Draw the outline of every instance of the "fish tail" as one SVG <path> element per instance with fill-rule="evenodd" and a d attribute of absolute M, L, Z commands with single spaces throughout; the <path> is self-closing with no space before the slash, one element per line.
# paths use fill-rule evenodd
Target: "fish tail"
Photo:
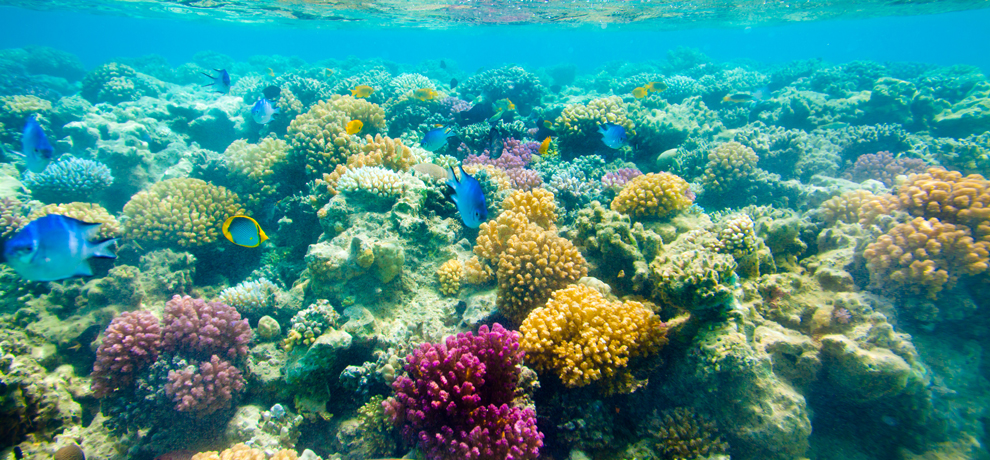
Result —
<path fill-rule="evenodd" d="M 116 243 L 118 239 L 116 238 L 110 238 L 99 242 L 94 245 L 91 250 L 91 256 L 99 258 L 109 258 L 113 259 L 117 257 L 116 255 L 110 247 Z"/>

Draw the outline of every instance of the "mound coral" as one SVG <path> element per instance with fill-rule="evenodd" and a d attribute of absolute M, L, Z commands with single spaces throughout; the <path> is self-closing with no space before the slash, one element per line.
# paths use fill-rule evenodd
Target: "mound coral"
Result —
<path fill-rule="evenodd" d="M 25 172 L 23 184 L 31 191 L 32 197 L 45 202 L 64 201 L 87 201 L 97 194 L 113 184 L 114 179 L 109 168 L 100 162 L 72 157 L 63 157 L 51 164 L 40 173 Z"/>
<path fill-rule="evenodd" d="M 407 173 L 401 173 L 375 166 L 366 166 L 347 170 L 337 182 L 337 189 L 344 192 L 363 192 L 383 198 L 396 198 L 402 195 L 406 187 L 406 181 L 411 179 Z"/>
<path fill-rule="evenodd" d="M 93 371 L 91 375 L 94 394 L 97 398 L 101 398 L 113 392 L 117 389 L 132 384 L 136 372 L 156 361 L 162 340 L 161 329 L 158 319 L 150 312 L 143 311 L 125 312 L 113 319 L 104 332 L 104 338 L 97 351 Z"/>
<path fill-rule="evenodd" d="M 510 237 L 506 243 L 506 249 L 501 255 L 498 261 L 496 274 L 499 286 L 497 304 L 499 311 L 508 318 L 518 324 L 535 308 L 542 306 L 554 291 L 576 281 L 587 274 L 586 261 L 575 246 L 569 240 L 557 236 L 554 232 L 543 230 L 534 225 Z"/>
<path fill-rule="evenodd" d="M 656 451 L 664 458 L 691 459 L 696 458 L 710 458 L 726 453 L 729 446 L 719 437 L 717 425 L 705 416 L 699 414 L 689 407 L 679 407 L 674 409 L 663 411 L 659 414 L 654 413 L 640 429 L 639 433 L 642 438 L 649 439 L 654 446 Z"/>
<path fill-rule="evenodd" d="M 964 226 L 944 223 L 935 218 L 926 219 L 918 217 L 913 220 L 896 226 L 867 247 L 864 252 L 872 283 L 894 293 L 899 290 L 928 296 L 933 299 L 945 288 L 952 288 L 961 276 L 985 273 L 990 266 L 990 243 L 983 241 L 974 241 L 968 228 Z"/>
<path fill-rule="evenodd" d="M 243 443 L 238 443 L 220 452 L 214 451 L 201 452 L 191 456 L 190 460 L 296 460 L 301 457 L 297 451 L 288 449 L 283 449 L 268 455 L 263 451 L 249 446 Z M 311 460 L 320 458 L 315 456 L 307 457 Z"/>
<path fill-rule="evenodd" d="M 119 222 L 107 210 L 98 204 L 79 202 L 73 202 L 64 204 L 52 204 L 46 205 L 31 212 L 27 220 L 32 221 L 46 215 L 55 214 L 73 218 L 85 222 L 102 224 L 99 230 L 98 237 L 101 239 L 119 237 L 121 232 Z"/>
<path fill-rule="evenodd" d="M 328 301 L 322 299 L 295 314 L 291 320 L 291 325 L 287 339 L 283 342 L 283 347 L 286 351 L 290 351 L 298 344 L 309 346 L 322 334 L 337 325 L 339 315 Z"/>
<path fill-rule="evenodd" d="M 898 190 L 898 195 L 902 208 L 915 216 L 926 218 L 937 218 L 940 222 L 965 225 L 970 229 L 974 238 L 981 240 L 990 239 L 990 182 L 980 175 L 970 175 L 963 177 L 961 173 L 938 168 L 930 168 L 927 173 L 912 175 Z"/>
<path fill-rule="evenodd" d="M 478 96 L 483 94 L 493 101 L 507 98 L 514 102 L 523 114 L 528 114 L 531 108 L 540 102 L 540 98 L 544 90 L 537 76 L 517 66 L 489 70 L 472 76 L 466 80 L 457 88 L 460 92 L 462 99 L 471 100 Z"/>
<path fill-rule="evenodd" d="M 128 238 L 150 242 L 163 246 L 176 245 L 183 248 L 190 248 L 211 244 L 217 241 L 220 235 L 220 227 L 227 218 L 244 212 L 236 194 L 223 187 L 213 185 L 202 180 L 189 178 L 178 178 L 163 181 L 155 184 L 148 189 L 138 193 L 124 206 L 123 213 L 128 219 L 124 225 L 124 233 Z"/>
<path fill-rule="evenodd" d="M 401 425 L 403 437 L 410 443 L 417 443 L 428 459 L 515 460 L 538 458 L 544 435 L 537 430 L 534 410 L 513 405 L 514 393 L 519 377 L 523 353 L 519 346 L 519 334 L 505 329 L 497 323 L 490 329 L 483 325 L 475 336 L 469 332 L 447 337 L 443 344 L 426 343 L 407 356 L 405 368 L 409 375 L 397 378 L 392 385 L 396 394 L 382 403 L 394 425 Z"/>
<path fill-rule="evenodd" d="M 916 158 L 896 158 L 890 151 L 881 151 L 874 154 L 864 154 L 859 156 L 851 169 L 845 173 L 845 177 L 856 182 L 860 182 L 870 179 L 879 181 L 888 187 L 893 187 L 897 176 L 922 173 L 927 169 L 924 161 Z"/>
<path fill-rule="evenodd" d="M 596 270 L 593 275 L 614 285 L 637 292 L 642 292 L 646 286 L 649 275 L 648 263 L 659 253 L 662 247 L 661 237 L 653 231 L 644 229 L 641 223 L 631 223 L 629 216 L 607 209 L 595 200 L 589 207 L 578 211 L 577 218 L 573 226 L 572 239 L 593 262 Z"/>
<path fill-rule="evenodd" d="M 91 103 L 108 102 L 114 104 L 127 101 L 134 101 L 145 95 L 152 96 L 157 95 L 157 91 L 141 79 L 130 66 L 114 62 L 100 66 L 85 75 L 82 82 L 81 95 Z"/>
<path fill-rule="evenodd" d="M 624 186 L 621 191 L 611 203 L 611 209 L 633 217 L 645 217 L 662 218 L 691 206 L 693 198 L 689 184 L 683 179 L 671 173 L 653 173 L 635 177 Z"/>
<path fill-rule="evenodd" d="M 629 360 L 658 351 L 666 343 L 664 323 L 641 303 L 633 301 L 609 301 L 600 292 L 585 285 L 572 285 L 554 292 L 545 307 L 537 308 L 530 313 L 520 327 L 523 338 L 520 343 L 527 354 L 527 361 L 538 370 L 556 372 L 567 387 L 580 387 L 597 381 L 613 391 L 628 392 L 635 388 L 634 379 L 628 368 Z"/>
<path fill-rule="evenodd" d="M 605 98 L 596 99 L 584 104 L 576 104 L 568 105 L 554 123 L 554 129 L 559 135 L 558 140 L 561 151 L 569 157 L 573 157 L 583 152 L 596 150 L 596 146 L 602 145 L 601 136 L 598 131 L 600 124 L 611 123 L 622 126 L 626 131 L 627 136 L 631 138 L 635 135 L 634 124 L 627 116 L 621 100 L 617 95 Z"/>
<path fill-rule="evenodd" d="M 528 221 L 547 229 L 553 229 L 557 219 L 556 208 L 556 203 L 554 199 L 554 194 L 542 188 L 526 191 L 515 191 L 503 200 L 502 207 L 504 210 L 522 214 Z"/>
<path fill-rule="evenodd" d="M 209 361 L 200 362 L 198 366 L 190 365 L 181 370 L 171 370 L 168 375 L 168 382 L 164 387 L 166 395 L 176 403 L 175 410 L 182 412 L 192 412 L 201 417 L 230 407 L 234 394 L 241 391 L 244 386 L 244 379 L 239 369 L 216 355 L 212 355 Z"/>
<path fill-rule="evenodd" d="M 276 193 L 277 183 L 274 170 L 276 166 L 284 161 L 288 153 L 288 144 L 284 141 L 272 138 L 265 138 L 257 144 L 249 144 L 243 139 L 235 140 L 224 152 L 229 169 L 239 184 L 238 190 L 248 206 L 257 207 L 264 199 L 273 197 Z"/>
<path fill-rule="evenodd" d="M 279 290 L 277 286 L 266 278 L 263 277 L 257 280 L 243 282 L 233 287 L 225 289 L 219 294 L 218 299 L 221 303 L 228 305 L 247 316 L 258 317 L 275 307 L 275 295 Z"/>
<path fill-rule="evenodd" d="M 720 254 L 709 248 L 701 247 L 693 242 L 694 236 L 689 232 L 664 249 L 649 265 L 653 287 L 653 296 L 665 304 L 699 314 L 720 313 L 726 309 L 733 297 L 732 288 L 736 278 L 734 271 L 737 265 L 733 257 L 727 254 Z"/>
<path fill-rule="evenodd" d="M 708 152 L 708 160 L 702 180 L 706 193 L 714 193 L 723 194 L 738 191 L 737 187 L 749 181 L 756 170 L 756 166 L 759 159 L 755 152 L 750 148 L 734 141 L 722 144 Z"/>
<path fill-rule="evenodd" d="M 332 171 L 335 167 L 346 163 L 348 150 L 355 141 L 345 130 L 345 125 L 352 120 L 347 114 L 341 111 L 334 105 L 326 101 L 319 101 L 305 113 L 298 116 L 290 123 L 286 138 L 291 150 L 291 156 L 295 157 L 294 161 L 303 163 L 307 173 L 311 175 L 319 175 Z"/>
<path fill-rule="evenodd" d="M 181 351 L 185 354 L 199 356 L 206 359 L 215 353 L 230 359 L 243 358 L 247 353 L 247 344 L 252 340 L 252 332 L 247 320 L 242 320 L 240 315 L 234 308 L 219 302 L 207 302 L 187 296 L 175 296 L 165 304 L 164 321 L 166 325 L 162 333 L 162 349 L 170 352 Z"/>

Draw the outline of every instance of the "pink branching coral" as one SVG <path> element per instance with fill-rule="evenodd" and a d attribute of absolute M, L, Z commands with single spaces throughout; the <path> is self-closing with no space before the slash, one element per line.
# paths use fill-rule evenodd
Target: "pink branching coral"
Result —
<path fill-rule="evenodd" d="M 229 407 L 234 394 L 241 391 L 244 385 L 244 380 L 240 371 L 230 363 L 220 358 L 216 355 L 212 355 L 209 361 L 204 361 L 197 366 L 190 365 L 181 370 L 170 371 L 168 375 L 168 382 L 165 386 L 166 395 L 170 397 L 176 404 L 175 409 L 181 412 L 194 412 L 200 417 Z"/>
<path fill-rule="evenodd" d="M 106 329 L 104 339 L 97 351 L 97 356 L 92 375 L 92 387 L 95 397 L 101 398 L 117 389 L 131 384 L 136 373 L 144 367 L 154 362 L 157 358 L 162 338 L 161 329 L 157 318 L 149 311 L 125 312 L 113 319 Z"/>
<path fill-rule="evenodd" d="M 533 189 L 542 187 L 543 183 L 541 175 L 536 171 L 523 168 L 516 168 L 505 171 L 510 179 L 514 188 L 518 190 L 529 191 Z"/>
<path fill-rule="evenodd" d="M 866 154 L 859 156 L 851 169 L 846 172 L 844 176 L 848 179 L 859 182 L 869 179 L 873 179 L 881 182 L 888 187 L 893 186 L 897 176 L 923 173 L 928 168 L 924 161 L 916 158 L 895 158 L 890 151 L 881 151 L 875 154 Z"/>
<path fill-rule="evenodd" d="M 464 161 L 466 165 L 472 164 L 491 165 L 506 170 L 525 167 L 532 159 L 532 155 L 538 151 L 540 144 L 535 142 L 523 142 L 510 137 L 504 142 L 502 151 L 498 158 L 492 159 L 490 154 L 487 150 L 479 156 L 472 154 L 467 155 Z"/>
<path fill-rule="evenodd" d="M 216 354 L 232 359 L 246 356 L 252 332 L 247 320 L 242 320 L 240 315 L 234 308 L 220 302 L 206 302 L 201 299 L 194 299 L 188 296 L 175 296 L 165 305 L 163 343 L 164 349 L 168 351 L 183 350 L 199 354 L 204 357 Z"/>
<path fill-rule="evenodd" d="M 641 171 L 635 168 L 623 168 L 615 171 L 611 171 L 605 174 L 601 179 L 603 186 L 607 189 L 611 189 L 617 191 L 621 189 L 628 181 L 643 174 Z"/>

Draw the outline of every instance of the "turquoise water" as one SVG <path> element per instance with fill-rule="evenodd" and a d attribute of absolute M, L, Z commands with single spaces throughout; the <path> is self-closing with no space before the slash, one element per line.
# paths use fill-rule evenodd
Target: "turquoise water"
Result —
<path fill-rule="evenodd" d="M 167 460 L 212 459 L 742 459 L 989 459 L 990 343 L 990 14 L 985 2 L 328 1 L 232 0 L 34 2 L 0 0 L 0 236 L 5 264 L 0 265 L 0 458 Z"/>

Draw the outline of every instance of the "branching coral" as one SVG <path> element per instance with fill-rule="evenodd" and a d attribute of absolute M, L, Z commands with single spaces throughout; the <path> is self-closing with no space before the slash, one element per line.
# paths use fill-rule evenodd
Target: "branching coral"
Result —
<path fill-rule="evenodd" d="M 627 116 L 621 100 L 617 95 L 605 98 L 595 99 L 586 104 L 576 104 L 568 105 L 554 123 L 554 129 L 559 135 L 558 139 L 561 150 L 571 157 L 575 156 L 581 152 L 594 151 L 597 146 L 602 145 L 601 136 L 598 132 L 599 126 L 606 123 L 611 123 L 622 126 L 626 131 L 627 136 L 631 138 L 635 135 L 634 124 Z"/>
<path fill-rule="evenodd" d="M 520 328 L 523 335 L 521 345 L 527 354 L 527 361 L 538 370 L 556 372 L 566 386 L 577 387 L 597 382 L 617 391 L 631 391 L 635 386 L 633 377 L 628 368 L 629 360 L 658 351 L 666 343 L 664 323 L 641 303 L 633 301 L 610 301 L 596 290 L 584 285 L 573 285 L 555 291 L 545 307 L 537 308 L 528 315 Z"/>
<path fill-rule="evenodd" d="M 179 351 L 189 354 L 194 354 L 206 359 L 211 355 L 218 354 L 229 359 L 243 358 L 247 353 L 247 344 L 252 340 L 252 332 L 247 320 L 242 320 L 240 315 L 234 308 L 219 302 L 207 302 L 187 296 L 181 297 L 177 295 L 165 304 L 164 318 L 165 326 L 162 335 L 162 343 L 163 349 L 170 352 Z"/>
<path fill-rule="evenodd" d="M 240 205 L 236 194 L 223 187 L 215 186 L 199 179 L 179 178 L 166 180 L 155 184 L 147 190 L 137 193 L 124 207 L 123 212 L 127 219 L 124 225 L 124 231 L 127 238 L 151 242 L 164 246 L 175 245 L 185 248 L 202 246 L 216 242 L 220 235 L 220 227 L 227 218 L 245 212 Z"/>
<path fill-rule="evenodd" d="M 889 215 L 900 207 L 896 196 L 888 195 L 876 195 L 869 191 L 860 189 L 847 192 L 841 195 L 827 200 L 821 204 L 819 211 L 822 218 L 830 227 L 839 222 L 850 223 L 858 223 L 862 225 L 874 225 L 881 217 Z"/>
<path fill-rule="evenodd" d="M 440 284 L 440 292 L 445 295 L 450 296 L 456 295 L 459 291 L 461 286 L 461 280 L 464 275 L 463 265 L 456 259 L 451 259 L 440 266 L 436 272 L 436 275 Z"/>
<path fill-rule="evenodd" d="M 348 150 L 355 148 L 351 145 L 356 142 L 345 130 L 345 125 L 352 120 L 347 114 L 341 111 L 334 105 L 326 101 L 321 101 L 316 104 L 305 113 L 298 116 L 290 123 L 286 138 L 295 161 L 301 162 L 309 175 L 319 175 L 332 171 L 335 167 L 346 163 Z"/>
<path fill-rule="evenodd" d="M 502 203 L 502 208 L 507 211 L 515 212 L 525 216 L 527 220 L 546 229 L 553 229 L 557 220 L 556 207 L 556 203 L 554 199 L 554 194 L 542 188 L 526 191 L 518 191 L 514 192 L 504 199 Z"/>
<path fill-rule="evenodd" d="M 683 179 L 673 174 L 664 172 L 648 174 L 636 177 L 629 181 L 611 204 L 611 209 L 633 217 L 653 217 L 658 218 L 665 217 L 691 206 L 693 198 L 689 184 Z"/>
<path fill-rule="evenodd" d="M 23 204 L 18 199 L 11 197 L 0 198 L 0 239 L 11 236 L 30 220 L 24 218 L 22 214 L 22 208 Z"/>
<path fill-rule="evenodd" d="M 970 175 L 963 177 L 961 173 L 932 167 L 927 173 L 910 176 L 907 182 L 898 189 L 898 197 L 903 208 L 915 216 L 926 218 L 937 218 L 940 222 L 965 225 L 970 229 L 974 237 L 979 240 L 990 240 L 990 182 L 980 175 Z"/>
<path fill-rule="evenodd" d="M 97 355 L 92 374 L 92 387 L 96 397 L 101 398 L 120 388 L 131 384 L 136 373 L 156 360 L 162 340 L 161 329 L 158 320 L 150 311 L 125 312 L 113 319 L 104 333 L 104 338 L 97 351 Z"/>
<path fill-rule="evenodd" d="M 759 158 L 752 149 L 734 141 L 722 144 L 710 151 L 708 155 L 708 162 L 702 180 L 706 193 L 716 193 L 721 194 L 739 191 L 736 187 L 747 182 L 754 173 Z"/>
<path fill-rule="evenodd" d="M 114 179 L 109 168 L 100 162 L 70 157 L 65 157 L 46 167 L 41 173 L 25 172 L 23 184 L 30 189 L 33 197 L 42 201 L 51 202 L 63 200 L 68 201 L 86 201 L 113 184 Z"/>
<path fill-rule="evenodd" d="M 175 409 L 180 412 L 192 412 L 201 417 L 218 411 L 229 408 L 234 395 L 242 390 L 244 386 L 244 380 L 240 370 L 216 355 L 212 355 L 209 361 L 200 362 L 198 366 L 190 365 L 181 370 L 170 371 L 168 375 L 168 382 L 164 387 L 167 396 L 171 398 L 176 404 Z"/>
<path fill-rule="evenodd" d="M 272 138 L 265 138 L 257 144 L 249 144 L 243 139 L 236 140 L 225 150 L 224 155 L 227 159 L 229 168 L 239 185 L 238 189 L 248 206 L 257 207 L 264 199 L 273 197 L 276 193 L 277 182 L 274 170 L 278 164 L 284 161 L 288 153 L 288 144 L 284 141 Z"/>
<path fill-rule="evenodd" d="M 639 430 L 640 437 L 650 440 L 655 446 L 655 450 L 665 458 L 687 459 L 702 458 L 711 458 L 727 452 L 729 446 L 719 437 L 717 425 L 705 416 L 699 414 L 689 407 L 680 407 L 670 410 L 666 410 L 659 414 L 654 413 Z"/>
<path fill-rule="evenodd" d="M 983 241 L 974 241 L 968 227 L 944 223 L 935 218 L 926 219 L 919 217 L 909 222 L 897 225 L 865 249 L 864 253 L 873 283 L 888 290 L 902 289 L 908 292 L 926 295 L 933 300 L 943 288 L 952 288 L 961 276 L 985 273 L 990 266 L 990 243 Z"/>
<path fill-rule="evenodd" d="M 845 172 L 845 177 L 857 182 L 861 182 L 870 179 L 879 181 L 888 187 L 893 187 L 897 176 L 923 173 L 926 169 L 925 161 L 914 158 L 895 158 L 890 151 L 881 151 L 875 154 L 864 154 L 858 157 L 851 170 Z"/>

